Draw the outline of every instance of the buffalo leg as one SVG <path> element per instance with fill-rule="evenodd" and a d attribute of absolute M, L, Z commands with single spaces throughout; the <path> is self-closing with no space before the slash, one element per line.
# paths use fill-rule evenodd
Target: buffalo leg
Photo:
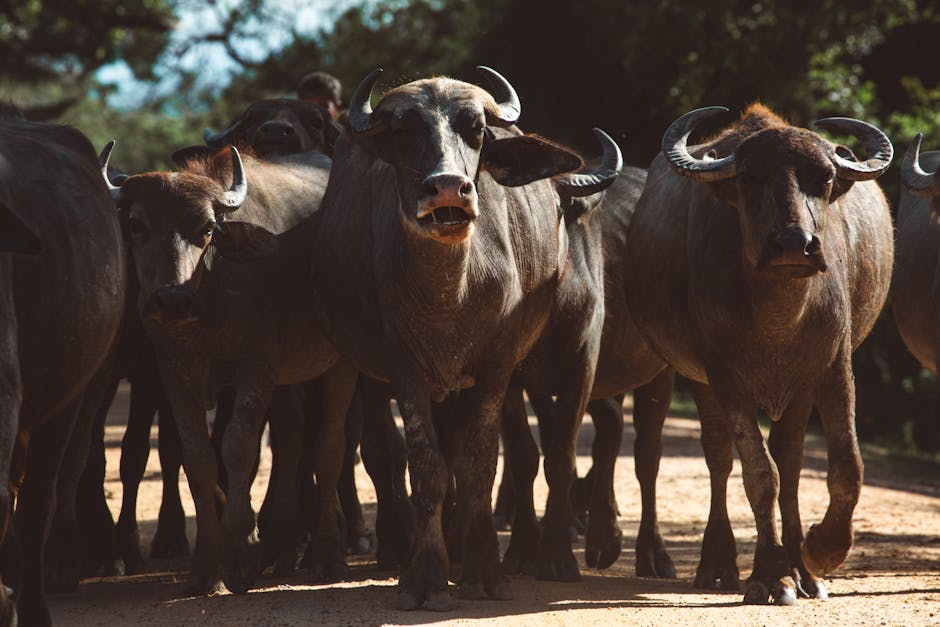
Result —
<path fill-rule="evenodd" d="M 354 396 L 358 372 L 345 362 L 340 362 L 324 374 L 319 381 L 321 405 L 318 412 L 319 420 L 316 431 L 315 454 L 315 470 L 317 483 L 318 513 L 316 532 L 312 540 L 313 547 L 312 574 L 315 580 L 343 580 L 349 575 L 345 557 L 345 523 L 339 502 L 338 493 L 339 476 L 341 472 L 344 447 L 346 417 Z"/>
<path fill-rule="evenodd" d="M 695 588 L 715 588 L 717 581 L 723 590 L 739 590 L 739 573 L 736 563 L 737 552 L 735 540 L 727 510 L 727 484 L 733 465 L 733 442 L 724 411 L 711 389 L 707 386 L 695 383 L 693 387 L 693 395 L 699 411 L 701 426 L 701 443 L 709 472 L 711 491 L 709 516 L 702 543 L 701 555 L 694 582 Z"/>
<path fill-rule="evenodd" d="M 365 523 L 356 485 L 355 474 L 355 466 L 357 462 L 357 453 L 363 433 L 362 401 L 358 393 L 345 420 L 345 449 L 339 487 L 339 497 L 347 528 L 347 548 L 350 553 L 358 555 L 370 554 L 374 548 L 375 538 Z"/>
<path fill-rule="evenodd" d="M 754 567 L 746 582 L 744 600 L 745 604 L 766 604 L 770 600 L 779 605 L 790 605 L 796 602 L 795 583 L 790 575 L 786 555 L 776 524 L 776 509 L 779 492 L 779 476 L 777 467 L 768 449 L 757 420 L 757 407 L 753 403 L 738 398 L 724 373 L 716 375 L 709 371 L 709 380 L 713 382 L 715 392 L 726 412 L 736 448 L 741 462 L 745 491 L 753 513 L 757 532 L 757 544 L 754 557 Z"/>
<path fill-rule="evenodd" d="M 293 572 L 297 556 L 296 542 L 300 529 L 297 505 L 297 469 L 302 454 L 303 440 L 297 436 L 303 432 L 303 412 L 300 386 L 280 386 L 275 389 L 269 411 L 269 421 L 273 460 L 267 493 L 258 516 L 259 537 L 264 555 L 264 563 L 275 563 L 275 576 L 287 575 Z"/>
<path fill-rule="evenodd" d="M 79 414 L 81 402 L 80 398 L 73 402 L 60 414 L 47 421 L 42 427 L 31 432 L 25 479 L 18 495 L 15 518 L 16 534 L 23 556 L 22 580 L 17 591 L 17 608 L 20 624 L 43 627 L 51 625 L 51 620 L 44 596 L 44 553 L 56 506 L 56 482 Z"/>
<path fill-rule="evenodd" d="M 179 490 L 179 473 L 183 463 L 182 445 L 176 419 L 161 385 L 159 389 L 158 448 L 162 479 L 162 498 L 158 518 L 157 529 L 151 544 L 150 557 L 154 558 L 173 557 L 185 557 L 189 555 L 189 545 L 186 536 L 186 521 Z"/>
<path fill-rule="evenodd" d="M 113 524 L 103 493 L 104 467 L 103 433 L 105 413 L 100 410 L 114 382 L 112 375 L 113 360 L 109 357 L 85 386 L 79 411 L 56 484 L 56 507 L 50 535 L 47 540 L 45 572 L 46 586 L 49 591 L 68 592 L 75 590 L 79 584 L 82 568 L 83 546 L 90 542 L 99 545 L 95 548 L 110 556 L 112 552 L 110 546 Z M 86 524 L 87 530 L 91 532 L 95 540 L 84 537 L 79 524 L 78 500 L 83 481 L 85 485 L 83 497 L 95 502 L 92 507 L 98 509 L 92 521 Z M 84 473 L 91 450 L 93 437 L 101 442 L 90 475 Z"/>
<path fill-rule="evenodd" d="M 623 430 L 623 395 L 592 401 L 587 406 L 595 427 L 595 434 L 592 446 L 592 468 L 582 482 L 590 487 L 589 508 L 585 538 L 585 561 L 589 567 L 607 568 L 615 562 L 622 550 L 622 532 L 617 522 L 617 507 L 613 485 L 615 466 L 621 445 Z"/>
<path fill-rule="evenodd" d="M 674 382 L 674 370 L 666 369 L 651 382 L 636 389 L 633 394 L 634 402 L 634 423 L 636 434 L 634 449 L 635 471 L 641 490 L 642 508 L 641 521 L 636 543 L 636 575 L 643 577 L 676 578 L 676 570 L 666 550 L 664 542 L 659 530 L 656 508 L 656 484 L 662 452 L 662 432 L 665 418 L 669 408 Z"/>
<path fill-rule="evenodd" d="M 539 553 L 539 578 L 560 581 L 577 581 L 580 577 L 578 566 L 573 554 L 571 537 L 568 531 L 572 516 L 570 493 L 575 470 L 575 450 L 578 434 L 594 377 L 593 361 L 586 359 L 579 359 L 566 375 L 561 377 L 566 383 L 557 396 L 553 411 L 548 412 L 547 416 L 551 421 L 550 438 L 543 441 L 544 468 L 549 491 Z M 545 411 L 536 407 L 541 426 Z"/>
<path fill-rule="evenodd" d="M 801 553 L 803 534 L 798 499 L 798 490 L 803 458 L 803 448 L 805 433 L 812 406 L 811 396 L 804 394 L 793 399 L 781 418 L 772 424 L 768 444 L 780 474 L 780 488 L 779 503 L 783 528 L 782 538 L 798 593 L 803 597 L 826 599 L 828 595 L 822 582 L 808 573 L 802 563 Z"/>
<path fill-rule="evenodd" d="M 196 511 L 197 530 L 192 572 L 187 592 L 193 594 L 217 593 L 223 588 L 219 573 L 219 551 L 220 535 L 216 496 L 218 481 L 218 468 L 207 428 L 205 411 L 188 392 L 185 387 L 176 377 L 174 370 L 161 366 L 161 376 L 166 394 L 178 427 L 185 471 Z"/>
<path fill-rule="evenodd" d="M 144 391 L 144 387 L 153 387 L 153 382 L 136 379 L 131 383 L 130 404 L 127 425 L 121 444 L 120 475 L 122 486 L 122 501 L 120 514 L 114 532 L 115 543 L 124 561 L 126 574 L 136 574 L 143 571 L 144 561 L 140 551 L 140 537 L 136 514 L 137 499 L 139 487 L 145 472 L 150 449 L 150 431 L 157 408 L 152 395 Z"/>
<path fill-rule="evenodd" d="M 114 530 L 115 524 L 104 493 L 104 483 L 106 471 L 105 425 L 109 409 L 117 390 L 119 379 L 110 375 L 104 385 L 101 397 L 102 401 L 96 412 L 87 461 L 77 489 L 76 502 L 76 513 L 82 545 L 82 573 L 88 576 L 95 575 L 102 566 L 105 575 L 125 574 L 126 568 L 114 542 Z"/>
<path fill-rule="evenodd" d="M 363 464 L 375 487 L 377 498 L 376 529 L 376 556 L 378 568 L 384 570 L 394 569 L 406 564 L 413 540 L 414 524 L 414 514 L 405 485 L 405 470 L 407 461 L 405 444 L 392 415 L 389 396 L 385 386 L 361 375 L 357 387 L 362 405 L 363 427 L 361 447 Z"/>
<path fill-rule="evenodd" d="M 541 530 L 534 507 L 533 483 L 537 475 L 540 455 L 529 425 L 522 388 L 514 383 L 510 386 L 503 404 L 501 427 L 504 447 L 504 464 L 503 481 L 511 480 L 515 504 L 515 513 L 510 541 L 503 559 L 503 572 L 510 574 L 523 573 L 536 576 Z"/>
<path fill-rule="evenodd" d="M 460 419 L 455 430 L 453 465 L 457 499 L 456 522 L 461 532 L 462 571 L 459 582 L 460 597 L 470 599 L 511 599 L 508 579 L 501 573 L 498 542 L 492 523 L 491 498 L 498 456 L 498 433 L 506 387 L 499 385 L 499 376 L 489 382 L 478 382 L 478 386 L 460 394 L 458 412 Z"/>
<path fill-rule="evenodd" d="M 401 610 L 417 609 L 423 605 L 432 610 L 443 611 L 451 608 L 451 600 L 448 585 L 449 562 L 445 544 L 441 517 L 444 497 L 449 479 L 449 472 L 439 445 L 431 411 L 430 392 L 417 373 L 419 369 L 413 368 L 399 374 L 400 379 L 392 382 L 405 426 L 410 480 L 416 520 L 414 549 L 409 565 L 400 575 L 396 605 Z"/>
<path fill-rule="evenodd" d="M 804 541 L 802 552 L 803 564 L 811 575 L 819 579 L 840 565 L 845 559 L 853 543 L 852 515 L 859 498 L 863 477 L 863 468 L 855 430 L 855 389 L 848 347 L 844 346 L 835 362 L 825 376 L 816 393 L 816 405 L 819 410 L 827 445 L 829 504 L 822 522 L 811 526 Z"/>

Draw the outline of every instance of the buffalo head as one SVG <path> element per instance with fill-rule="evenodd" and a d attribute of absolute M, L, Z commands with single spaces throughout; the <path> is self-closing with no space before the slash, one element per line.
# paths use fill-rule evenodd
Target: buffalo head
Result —
<path fill-rule="evenodd" d="M 230 145 L 251 147 L 257 155 L 266 158 L 318 150 L 330 156 L 339 132 L 327 109 L 319 105 L 295 99 L 267 99 L 253 103 L 224 130 L 218 133 L 204 129 L 204 140 L 209 149 L 216 151 Z"/>
<path fill-rule="evenodd" d="M 581 165 L 580 158 L 566 149 L 538 137 L 518 134 L 514 131 L 493 131 L 514 125 L 520 114 L 519 100 L 512 86 L 494 70 L 480 66 L 480 70 L 490 86 L 491 92 L 467 83 L 445 78 L 424 79 L 395 88 L 385 94 L 373 112 L 368 100 L 381 70 L 375 70 L 358 86 L 350 102 L 349 128 L 358 141 L 395 169 L 403 221 L 413 232 L 443 242 L 453 243 L 465 240 L 473 232 L 473 223 L 481 210 L 476 188 L 480 171 L 486 171 L 498 183 L 508 186 L 518 186 L 575 169 Z"/>
<path fill-rule="evenodd" d="M 663 137 L 662 148 L 665 157 L 678 173 L 710 185 L 717 196 L 738 210 L 743 251 L 748 263 L 759 271 L 787 278 L 808 277 L 827 270 L 825 232 L 831 204 L 851 188 L 854 182 L 875 179 L 888 169 L 894 150 L 887 137 L 875 126 L 850 118 L 827 118 L 815 122 L 818 127 L 859 137 L 872 157 L 859 163 L 848 148 L 830 142 L 813 132 L 789 125 L 764 107 L 756 105 L 748 110 L 739 122 L 729 128 L 714 141 L 692 154 L 687 147 L 688 136 L 701 120 L 727 110 L 723 107 L 707 107 L 685 114 L 672 124 Z"/>
<path fill-rule="evenodd" d="M 904 157 L 902 165 L 902 182 L 905 188 L 914 195 L 929 199 L 934 212 L 940 212 L 940 179 L 937 174 L 940 169 L 940 152 L 932 151 L 921 155 L 920 150 L 923 134 L 917 133 Z M 928 167 L 928 171 L 924 171 L 924 167 Z"/>
<path fill-rule="evenodd" d="M 226 237 L 225 229 L 220 225 L 226 215 L 238 209 L 247 195 L 247 183 L 241 159 L 236 149 L 231 147 L 231 185 L 226 189 L 218 180 L 189 172 L 152 172 L 129 176 L 120 187 L 114 187 L 105 175 L 105 180 L 119 209 L 126 237 L 130 245 L 140 285 L 139 309 L 142 316 L 165 324 L 180 324 L 193 321 L 196 316 L 194 305 L 209 247 L 217 239 Z M 106 173 L 111 143 L 102 154 L 102 174 Z"/>

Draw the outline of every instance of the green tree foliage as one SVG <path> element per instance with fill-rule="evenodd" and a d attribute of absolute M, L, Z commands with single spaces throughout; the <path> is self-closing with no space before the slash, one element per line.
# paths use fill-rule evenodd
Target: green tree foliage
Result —
<path fill-rule="evenodd" d="M 21 104 L 50 107 L 48 113 L 58 113 L 83 96 L 92 85 L 92 74 L 103 65 L 118 59 L 124 59 L 139 78 L 150 77 L 153 61 L 166 44 L 168 34 L 172 26 L 172 13 L 168 0 L 145 0 L 129 3 L 116 0 L 25 0 L 18 2 L 8 2 L 0 6 L 0 95 L 10 98 L 12 93 Z"/>

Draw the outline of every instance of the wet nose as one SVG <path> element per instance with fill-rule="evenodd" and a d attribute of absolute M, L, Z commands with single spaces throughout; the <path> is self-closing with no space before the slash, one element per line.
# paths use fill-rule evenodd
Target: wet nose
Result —
<path fill-rule="evenodd" d="M 438 174 L 427 177 L 423 182 L 423 195 L 425 199 L 438 197 L 440 203 L 458 205 L 462 205 L 471 201 L 474 191 L 474 184 L 468 177 L 458 174 Z"/>
<path fill-rule="evenodd" d="M 165 286 L 157 290 L 154 294 L 154 302 L 158 311 L 163 314 L 173 317 L 180 317 L 189 314 L 191 311 L 194 299 L 194 292 L 189 286 Z"/>
<path fill-rule="evenodd" d="M 295 131 L 292 125 L 284 121 L 278 120 L 269 120 L 261 125 L 259 128 L 259 132 L 263 135 L 270 137 L 289 137 L 295 135 Z"/>
<path fill-rule="evenodd" d="M 776 257 L 809 256 L 819 251 L 820 247 L 820 242 L 817 237 L 801 229 L 789 229 L 778 232 L 771 236 L 769 246 L 772 258 Z"/>

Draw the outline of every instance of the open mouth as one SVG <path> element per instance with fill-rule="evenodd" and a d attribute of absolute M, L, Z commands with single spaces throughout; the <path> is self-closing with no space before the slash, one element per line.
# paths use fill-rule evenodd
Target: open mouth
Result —
<path fill-rule="evenodd" d="M 443 206 L 435 209 L 418 218 L 418 222 L 423 225 L 428 226 L 436 225 L 446 227 L 451 226 L 466 225 L 470 223 L 472 218 L 463 208 L 454 206 Z"/>

